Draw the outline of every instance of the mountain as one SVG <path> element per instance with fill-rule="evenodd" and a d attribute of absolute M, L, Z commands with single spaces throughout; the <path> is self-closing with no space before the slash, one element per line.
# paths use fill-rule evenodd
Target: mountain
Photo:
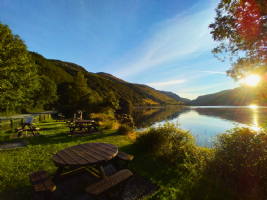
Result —
<path fill-rule="evenodd" d="M 176 100 L 181 101 L 186 104 L 188 105 L 191 104 L 191 100 L 186 98 L 183 98 L 176 94 L 171 92 L 162 91 L 158 91 L 165 95 L 171 98 Z"/>
<path fill-rule="evenodd" d="M 156 90 L 153 88 L 146 85 L 140 84 L 135 84 L 127 82 L 114 76 L 113 75 L 101 72 L 99 73 L 97 73 L 97 75 L 122 84 L 131 88 L 132 90 L 145 97 L 145 101 L 144 99 L 146 105 L 153 105 L 162 104 L 160 105 L 171 104 L 181 105 L 184 103 L 179 100 L 172 98 L 166 95 L 161 93 L 161 92 Z"/>
<path fill-rule="evenodd" d="M 57 87 L 57 94 L 60 95 L 58 103 L 64 103 L 67 97 L 67 93 L 68 89 L 73 81 L 73 77 L 77 76 L 78 71 L 82 72 L 87 80 L 87 84 L 89 88 L 97 92 L 101 97 L 105 97 L 112 91 L 123 105 L 123 102 L 130 101 L 133 106 L 160 105 L 179 105 L 184 104 L 181 102 L 169 97 L 150 87 L 145 85 L 129 83 L 114 76 L 103 72 L 97 73 L 92 73 L 87 71 L 83 67 L 73 63 L 52 59 L 46 59 L 41 55 L 35 52 L 30 52 L 31 56 L 35 62 L 35 64 L 38 68 L 39 75 L 44 75 L 48 77 L 56 83 Z"/>
<path fill-rule="evenodd" d="M 255 103 L 254 99 L 255 95 L 255 91 L 252 87 L 242 86 L 244 87 L 239 87 L 234 89 L 226 90 L 217 93 L 200 96 L 195 100 L 191 101 L 191 105 L 206 106 L 218 106 L 222 105 L 241 106 L 247 106 L 252 104 Z M 264 102 L 260 102 L 257 104 L 264 104 Z"/>

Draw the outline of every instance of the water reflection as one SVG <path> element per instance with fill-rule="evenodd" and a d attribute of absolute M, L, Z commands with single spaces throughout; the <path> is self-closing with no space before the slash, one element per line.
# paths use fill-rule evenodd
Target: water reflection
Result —
<path fill-rule="evenodd" d="M 225 132 L 227 130 L 234 128 L 235 126 L 244 127 L 251 125 L 255 131 L 259 131 L 259 125 L 264 123 L 264 121 L 267 115 L 267 107 L 252 107 L 222 106 L 181 106 L 171 106 L 173 107 L 141 108 L 137 108 L 133 110 L 130 114 L 131 114 L 138 129 L 139 128 L 143 128 L 154 124 L 161 123 L 166 119 L 171 120 L 180 124 L 182 129 L 190 130 L 193 135 L 198 139 L 197 143 L 203 146 L 210 146 L 212 140 L 212 136 Z"/>

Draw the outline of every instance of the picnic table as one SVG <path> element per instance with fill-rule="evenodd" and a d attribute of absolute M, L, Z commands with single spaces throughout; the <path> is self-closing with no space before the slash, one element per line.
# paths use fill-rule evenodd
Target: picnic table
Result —
<path fill-rule="evenodd" d="M 117 161 L 113 159 L 118 157 L 125 161 L 127 155 L 133 157 L 133 156 L 124 153 L 122 157 L 116 146 L 112 144 L 104 143 L 86 143 L 82 144 L 73 146 L 60 150 L 53 155 L 52 159 L 54 163 L 57 168 L 56 172 L 53 177 L 49 178 L 45 170 L 40 170 L 36 172 L 31 173 L 29 176 L 35 191 L 40 194 L 41 197 L 48 200 L 51 196 L 53 191 L 56 189 L 56 185 L 61 182 L 69 180 L 85 173 L 97 178 L 97 182 L 92 183 L 86 187 L 86 192 L 92 196 L 98 198 L 102 194 L 111 195 L 111 189 L 119 185 L 118 192 L 116 195 L 118 199 L 121 199 L 126 183 L 129 178 L 133 176 L 132 172 L 127 169 L 120 169 L 114 174 L 108 177 L 107 177 L 102 167 L 112 162 L 109 161 Z"/>
<path fill-rule="evenodd" d="M 61 180 L 64 180 L 64 175 L 62 175 L 63 170 L 67 167 L 74 169 L 85 167 L 94 167 L 97 171 L 100 179 L 104 179 L 106 177 L 103 169 L 103 165 L 107 163 L 107 162 L 115 157 L 118 153 L 118 149 L 115 145 L 111 144 L 103 143 L 86 143 L 66 148 L 57 152 L 57 153 L 53 155 L 52 159 L 54 163 L 58 168 L 52 180 L 55 182 L 61 182 Z M 68 172 L 67 176 L 71 179 L 71 175 Z"/>
<path fill-rule="evenodd" d="M 17 128 L 16 130 L 18 133 L 18 137 L 20 137 L 23 131 L 31 131 L 35 137 L 35 132 L 33 132 L 40 129 L 36 127 L 33 127 L 34 123 L 29 123 L 21 122 L 22 128 Z M 30 129 L 27 129 L 27 125 L 29 128 Z"/>
<path fill-rule="evenodd" d="M 79 129 L 80 130 L 84 129 L 86 130 L 87 128 L 87 132 L 90 132 L 91 129 L 98 130 L 98 126 L 100 125 L 96 124 L 94 120 L 77 120 L 74 125 L 67 126 L 70 128 L 70 134 L 73 134 L 75 130 L 75 129 Z"/>

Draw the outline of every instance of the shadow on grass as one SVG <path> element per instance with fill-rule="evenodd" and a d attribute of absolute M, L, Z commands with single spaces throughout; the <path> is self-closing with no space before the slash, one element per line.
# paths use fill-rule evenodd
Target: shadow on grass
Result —
<path fill-rule="evenodd" d="M 52 135 L 42 135 L 37 137 L 25 138 L 24 139 L 31 145 L 38 145 L 43 144 L 41 145 L 50 144 L 56 144 L 60 143 L 62 144 L 72 142 L 89 142 L 95 140 L 97 140 L 110 137 L 117 135 L 117 133 L 112 133 L 106 134 L 101 132 L 97 133 L 91 135 L 89 134 L 79 137 L 71 137 L 73 136 L 69 135 L 69 131 L 66 131 Z"/>

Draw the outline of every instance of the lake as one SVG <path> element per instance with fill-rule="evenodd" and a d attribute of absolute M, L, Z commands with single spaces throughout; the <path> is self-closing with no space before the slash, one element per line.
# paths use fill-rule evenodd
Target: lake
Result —
<path fill-rule="evenodd" d="M 196 137 L 196 143 L 201 146 L 206 146 L 210 147 L 212 144 L 212 139 L 214 135 L 222 133 L 237 126 L 242 127 L 247 127 L 250 125 L 256 130 L 260 124 L 264 124 L 267 117 L 267 107 L 232 106 L 169 106 L 165 107 L 156 107 L 138 108 L 134 108 L 130 113 L 134 120 L 136 128 L 144 128 L 148 126 L 156 125 L 163 122 L 167 119 L 180 124 L 180 127 L 186 130 L 190 130 L 192 134 Z"/>

